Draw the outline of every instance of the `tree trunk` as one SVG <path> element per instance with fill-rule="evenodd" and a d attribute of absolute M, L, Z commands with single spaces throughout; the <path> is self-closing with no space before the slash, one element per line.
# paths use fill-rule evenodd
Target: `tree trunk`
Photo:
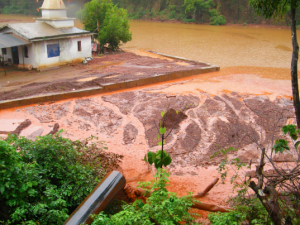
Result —
<path fill-rule="evenodd" d="M 296 14 L 296 0 L 291 0 L 291 21 L 292 23 L 291 28 L 292 38 L 293 50 L 291 66 L 291 80 L 292 84 L 293 100 L 297 124 L 297 127 L 300 128 L 300 106 L 299 97 L 298 78 L 298 73 L 297 75 L 298 69 L 298 58 L 299 46 L 297 41 L 296 24 L 296 18 L 295 20 Z"/>
<path fill-rule="evenodd" d="M 275 225 L 282 225 L 283 223 L 282 216 L 279 205 L 278 200 L 278 195 L 274 187 L 270 186 L 266 186 L 263 191 L 262 189 L 264 184 L 264 165 L 265 149 L 262 149 L 260 164 L 256 167 L 256 174 L 258 181 L 257 185 L 254 181 L 250 182 L 249 186 L 255 193 L 270 216 L 274 224 Z M 268 199 L 266 195 L 264 194 L 269 194 L 269 198 Z"/>

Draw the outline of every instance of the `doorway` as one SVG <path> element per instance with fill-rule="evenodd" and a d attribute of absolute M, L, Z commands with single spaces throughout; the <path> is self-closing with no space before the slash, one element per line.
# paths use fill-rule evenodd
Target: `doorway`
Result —
<path fill-rule="evenodd" d="M 19 60 L 18 47 L 14 46 L 16 47 L 12 47 L 12 54 L 13 64 L 17 64 L 18 65 L 19 64 Z"/>

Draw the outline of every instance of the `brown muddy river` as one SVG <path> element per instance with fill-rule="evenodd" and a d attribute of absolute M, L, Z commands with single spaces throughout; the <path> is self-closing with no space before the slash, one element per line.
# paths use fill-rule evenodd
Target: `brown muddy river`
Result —
<path fill-rule="evenodd" d="M 133 35 L 133 39 L 121 47 L 126 50 L 150 50 L 162 53 L 215 64 L 224 69 L 234 70 L 238 67 L 250 72 L 259 70 L 263 72 L 265 76 L 280 79 L 289 79 L 289 71 L 292 51 L 291 34 L 289 29 L 282 29 L 240 26 L 214 26 L 206 25 L 184 24 L 153 22 L 141 21 L 131 21 L 130 24 Z M 34 21 L 32 17 L 17 15 L 6 15 L 0 14 L 0 25 L 7 22 Z M 82 24 L 78 21 L 74 21 L 76 26 L 82 28 Z M 275 68 L 281 68 L 279 71 Z"/>
<path fill-rule="evenodd" d="M 244 66 L 265 67 L 288 68 L 290 67 L 292 49 L 291 38 L 291 34 L 289 29 L 260 28 L 243 26 L 212 26 L 208 25 L 178 24 L 137 21 L 131 21 L 131 30 L 133 33 L 133 40 L 123 46 L 128 49 L 133 48 L 152 50 L 163 53 L 211 63 L 218 65 L 221 67 Z"/>

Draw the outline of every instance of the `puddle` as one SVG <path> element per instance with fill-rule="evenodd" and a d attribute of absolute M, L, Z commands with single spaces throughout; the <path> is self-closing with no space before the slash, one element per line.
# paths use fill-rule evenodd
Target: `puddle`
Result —
<path fill-rule="evenodd" d="M 77 80 L 77 82 L 85 82 L 93 80 L 99 78 L 97 77 L 88 77 L 90 78 L 86 78 Z"/>
<path fill-rule="evenodd" d="M 104 78 L 108 78 L 108 79 L 120 76 L 121 75 L 113 75 L 111 76 L 106 77 Z"/>
<path fill-rule="evenodd" d="M 121 66 L 125 67 L 140 68 L 146 69 L 149 68 L 149 69 L 154 68 L 162 68 L 163 66 L 163 64 L 155 64 L 151 66 L 142 66 L 129 63 L 125 63 Z"/>
<path fill-rule="evenodd" d="M 188 63 L 184 62 L 176 62 L 176 64 L 184 66 L 192 66 Z"/>

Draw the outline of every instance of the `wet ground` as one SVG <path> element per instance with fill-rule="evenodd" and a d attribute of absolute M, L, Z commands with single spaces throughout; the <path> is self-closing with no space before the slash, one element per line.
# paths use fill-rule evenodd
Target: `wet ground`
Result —
<path fill-rule="evenodd" d="M 142 56 L 129 52 L 120 52 L 117 54 L 113 54 L 96 57 L 86 65 L 80 64 L 73 64 L 41 71 L 20 71 L 13 68 L 0 68 L 0 101 L 38 95 L 40 94 L 61 93 L 88 88 L 101 87 L 108 84 L 115 83 L 119 83 L 132 80 L 137 80 L 176 72 L 191 71 L 203 68 L 208 64 L 163 57 L 145 51 Z M 5 74 L 5 69 L 10 69 Z"/>
<path fill-rule="evenodd" d="M 221 159 L 220 156 L 210 160 L 211 155 L 222 148 L 233 147 L 240 150 L 228 156 L 229 158 L 240 157 L 243 162 L 247 163 L 252 162 L 252 171 L 259 158 L 259 151 L 256 145 L 256 141 L 269 148 L 273 130 L 269 127 L 281 117 L 280 126 L 289 123 L 293 123 L 293 109 L 290 94 L 290 82 L 286 80 L 276 80 L 265 78 L 257 74 L 248 74 L 241 69 L 238 74 L 229 74 L 225 71 L 199 75 L 190 78 L 144 88 L 138 88 L 96 96 L 30 106 L 0 111 L 0 120 L 7 121 L 14 119 L 19 119 L 16 123 L 21 123 L 20 119 L 29 119 L 33 123 L 21 132 L 21 135 L 32 138 L 36 135 L 44 135 L 50 132 L 56 122 L 64 131 L 62 136 L 81 140 L 91 135 L 95 135 L 106 142 L 110 152 L 117 153 L 124 156 L 120 168 L 126 179 L 128 184 L 135 186 L 138 181 L 151 180 L 154 173 L 154 168 L 148 166 L 143 159 L 148 150 L 158 151 L 156 126 L 161 118 L 160 111 L 166 111 L 166 120 L 167 132 L 172 131 L 166 141 L 165 149 L 171 154 L 173 160 L 168 169 L 171 173 L 169 190 L 184 196 L 189 191 L 196 193 L 202 191 L 205 186 L 212 182 L 215 177 L 219 177 L 216 168 Z M 219 182 L 207 195 L 199 200 L 227 206 L 226 200 L 232 195 L 232 186 L 228 179 L 225 185 Z M 293 159 L 293 153 L 288 156 L 280 156 L 276 161 L 284 162 Z M 176 111 L 183 111 L 183 113 L 179 119 Z M 16 125 L 12 125 L 11 131 L 16 129 Z M 207 213 L 201 212 L 205 217 Z"/>

